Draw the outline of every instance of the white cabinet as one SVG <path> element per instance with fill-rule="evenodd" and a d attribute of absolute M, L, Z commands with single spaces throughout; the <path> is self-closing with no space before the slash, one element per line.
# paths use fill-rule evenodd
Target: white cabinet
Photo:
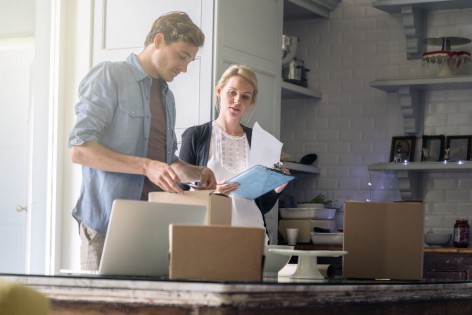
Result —
<path fill-rule="evenodd" d="M 282 0 L 240 0 L 236 1 L 228 0 L 215 1 L 214 30 L 215 34 L 214 49 L 214 63 L 215 67 L 213 87 L 225 69 L 232 64 L 244 64 L 253 68 L 257 76 L 259 88 L 259 93 L 250 126 L 256 121 L 266 130 L 276 137 L 280 137 L 280 89 L 281 81 L 279 71 L 281 66 L 282 14 L 283 4 Z"/>
<path fill-rule="evenodd" d="M 278 69 L 281 69 L 281 45 L 283 0 L 241 0 L 237 1 L 225 0 L 202 0 L 188 1 L 182 0 L 166 1 L 140 0 L 133 2 L 122 0 L 109 1 L 97 0 L 93 14 L 93 64 L 106 60 L 123 60 L 132 52 L 138 53 L 142 48 L 144 40 L 154 20 L 160 15 L 166 12 L 178 10 L 187 12 L 194 22 L 201 27 L 205 34 L 205 44 L 199 51 L 195 61 L 190 64 L 188 72 L 177 77 L 170 85 L 176 99 L 177 118 L 176 129 L 178 138 L 187 127 L 207 122 L 214 117 L 214 87 L 219 77 L 228 66 L 235 63 L 248 65 L 254 69 L 258 77 L 260 92 L 254 113 L 250 123 L 258 121 L 263 128 L 278 137 L 280 133 L 280 78 Z M 123 12 L 126 12 L 126 24 L 122 20 Z"/>
<path fill-rule="evenodd" d="M 135 1 L 117 0 L 112 1 L 96 0 L 93 15 L 93 43 L 92 48 L 93 64 L 106 60 L 123 60 L 132 52 L 138 53 L 142 48 L 144 40 L 154 20 L 163 13 L 178 10 L 187 12 L 194 22 L 201 27 L 205 35 L 205 46 L 199 50 L 195 61 L 190 64 L 187 73 L 179 76 L 169 85 L 175 94 L 177 114 L 176 129 L 178 140 L 183 131 L 190 126 L 204 123 L 215 117 L 214 106 L 214 86 L 221 75 L 228 66 L 234 64 L 244 64 L 253 68 L 257 75 L 259 86 L 259 93 L 254 114 L 249 125 L 257 121 L 263 128 L 277 137 L 280 137 L 281 70 L 281 53 L 283 0 L 191 0 L 156 1 L 152 0 L 139 0 Z M 275 225 L 271 239 L 276 239 L 277 219 L 275 214 L 267 225 Z M 122 23 L 124 11 L 126 15 L 126 23 Z"/>

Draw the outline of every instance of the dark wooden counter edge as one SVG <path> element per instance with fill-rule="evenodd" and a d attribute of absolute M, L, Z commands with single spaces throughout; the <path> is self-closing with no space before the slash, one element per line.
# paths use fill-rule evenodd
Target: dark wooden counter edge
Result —
<path fill-rule="evenodd" d="M 472 248 L 464 248 L 444 247 L 425 247 L 424 250 L 425 253 L 441 253 L 456 254 L 454 253 L 461 254 L 472 254 Z M 341 250 L 343 249 L 341 245 L 324 245 L 302 244 L 297 244 L 295 249 L 304 250 Z"/>
<path fill-rule="evenodd" d="M 412 282 L 408 284 L 383 283 L 375 284 L 320 284 L 292 282 L 283 284 L 257 283 L 246 284 L 242 283 L 216 283 L 161 281 L 102 279 L 84 277 L 80 278 L 32 276 L 26 275 L 0 275 L 4 279 L 29 286 L 45 294 L 53 303 L 70 302 L 94 302 L 130 305 L 149 305 L 191 307 L 214 307 L 275 308 L 299 307 L 303 308 L 315 306 L 368 303 L 428 302 L 465 299 L 472 302 L 472 282 L 438 283 L 420 283 Z"/>
<path fill-rule="evenodd" d="M 435 247 L 425 247 L 424 250 L 425 253 L 436 253 L 455 254 L 472 254 L 472 248 L 463 248 L 443 247 L 437 248 Z"/>

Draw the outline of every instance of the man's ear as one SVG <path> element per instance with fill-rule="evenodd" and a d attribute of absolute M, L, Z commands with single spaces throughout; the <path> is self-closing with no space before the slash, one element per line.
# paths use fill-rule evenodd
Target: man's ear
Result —
<path fill-rule="evenodd" d="M 164 35 L 161 33 L 157 33 L 154 38 L 154 44 L 155 48 L 159 48 L 160 45 L 165 42 L 164 39 Z"/>

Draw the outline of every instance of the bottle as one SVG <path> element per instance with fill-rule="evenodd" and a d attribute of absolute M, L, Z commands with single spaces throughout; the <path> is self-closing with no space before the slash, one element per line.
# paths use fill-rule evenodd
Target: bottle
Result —
<path fill-rule="evenodd" d="M 468 220 L 466 219 L 458 219 L 455 224 L 454 227 L 453 246 L 459 248 L 467 248 L 469 244 L 469 227 Z"/>

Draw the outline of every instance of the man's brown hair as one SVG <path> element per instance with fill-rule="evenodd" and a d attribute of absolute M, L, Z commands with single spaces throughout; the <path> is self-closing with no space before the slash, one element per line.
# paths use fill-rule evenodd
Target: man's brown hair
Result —
<path fill-rule="evenodd" d="M 146 38 L 144 45 L 145 47 L 152 43 L 153 43 L 155 36 L 159 33 L 163 34 L 166 44 L 170 44 L 177 41 L 181 40 L 190 44 L 196 47 L 201 47 L 204 43 L 204 35 L 202 31 L 190 18 L 185 12 L 173 11 L 160 16 L 153 24 L 151 29 Z"/>

